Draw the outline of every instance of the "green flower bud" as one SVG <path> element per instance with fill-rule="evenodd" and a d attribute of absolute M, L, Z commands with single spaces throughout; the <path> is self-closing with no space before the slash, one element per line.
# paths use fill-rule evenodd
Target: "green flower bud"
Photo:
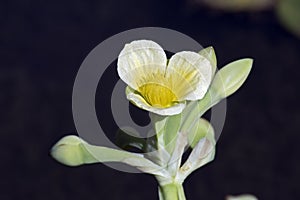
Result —
<path fill-rule="evenodd" d="M 72 135 L 63 138 L 56 143 L 51 150 L 51 154 L 53 158 L 54 158 L 61 163 L 70 166 L 77 166 L 83 164 L 84 164 L 83 153 L 82 144 L 83 142 L 79 137 Z"/>

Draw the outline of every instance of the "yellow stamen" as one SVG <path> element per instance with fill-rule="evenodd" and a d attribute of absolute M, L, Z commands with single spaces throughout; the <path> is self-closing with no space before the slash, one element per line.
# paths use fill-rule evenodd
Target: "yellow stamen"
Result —
<path fill-rule="evenodd" d="M 166 108 L 172 106 L 176 101 L 177 103 L 178 99 L 174 93 L 167 87 L 156 83 L 148 83 L 139 87 L 138 91 L 149 104 L 154 107 L 161 108 Z"/>

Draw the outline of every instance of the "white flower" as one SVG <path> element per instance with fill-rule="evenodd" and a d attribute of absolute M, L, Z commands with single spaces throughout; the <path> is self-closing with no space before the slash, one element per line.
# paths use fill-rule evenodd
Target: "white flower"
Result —
<path fill-rule="evenodd" d="M 161 115 L 173 115 L 181 113 L 186 104 L 186 100 L 194 101 L 202 99 L 207 91 L 212 78 L 212 66 L 209 60 L 197 53 L 188 51 L 179 52 L 172 56 L 168 62 L 165 51 L 155 42 L 148 40 L 138 40 L 125 45 L 118 58 L 118 66 L 117 70 L 120 77 L 128 86 L 126 90 L 127 98 L 135 105 L 145 110 Z"/>

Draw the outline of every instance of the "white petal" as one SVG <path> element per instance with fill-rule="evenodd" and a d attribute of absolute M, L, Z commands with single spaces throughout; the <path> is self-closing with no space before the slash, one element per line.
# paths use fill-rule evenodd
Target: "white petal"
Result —
<path fill-rule="evenodd" d="M 179 100 L 198 100 L 203 98 L 211 82 L 212 76 L 212 66 L 209 60 L 195 52 L 184 51 L 175 54 L 171 58 L 167 67 L 166 76 L 171 77 L 172 83 L 172 87 L 177 93 L 180 98 Z"/>
<path fill-rule="evenodd" d="M 166 54 L 162 48 L 156 43 L 152 41 L 148 40 L 138 40 L 125 45 L 118 58 L 117 69 L 119 75 L 122 80 L 128 85 L 135 90 L 142 84 L 141 81 L 147 81 L 147 77 L 152 74 L 164 74 L 166 66 L 167 60 Z"/>
<path fill-rule="evenodd" d="M 166 108 L 157 108 L 153 107 L 146 102 L 142 96 L 136 93 L 135 94 L 132 88 L 131 90 L 128 86 L 126 90 L 127 99 L 129 100 L 138 107 L 145 110 L 155 113 L 159 115 L 167 116 L 168 115 L 174 115 L 178 114 L 182 112 L 186 105 L 185 102 L 181 102 L 176 104 L 173 106 Z"/>

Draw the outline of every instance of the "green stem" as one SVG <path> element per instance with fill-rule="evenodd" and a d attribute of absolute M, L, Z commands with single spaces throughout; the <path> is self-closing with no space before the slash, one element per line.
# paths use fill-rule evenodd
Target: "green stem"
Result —
<path fill-rule="evenodd" d="M 182 184 L 174 183 L 170 183 L 172 184 L 162 185 L 164 186 L 159 186 L 159 196 L 160 200 L 186 200 L 185 193 L 184 195 L 184 190 Z"/>

